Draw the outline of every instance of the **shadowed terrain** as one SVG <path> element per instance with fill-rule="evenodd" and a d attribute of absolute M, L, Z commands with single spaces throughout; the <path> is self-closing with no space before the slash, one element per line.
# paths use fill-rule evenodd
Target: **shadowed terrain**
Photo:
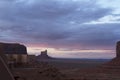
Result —
<path fill-rule="evenodd" d="M 71 59 L 57 58 L 53 58 L 49 56 L 48 57 L 47 50 L 41 52 L 41 55 L 37 56 L 29 56 L 31 60 L 30 59 L 27 63 L 23 61 L 24 62 L 19 63 L 15 61 L 15 62 L 11 64 L 12 66 L 8 68 L 7 64 L 8 62 L 5 56 L 1 54 L 0 60 L 1 58 L 0 64 L 2 65 L 1 67 L 3 71 L 4 76 L 5 75 L 9 74 L 8 75 L 5 80 L 7 80 L 7 78 L 14 78 L 11 76 L 14 76 L 15 80 L 119 80 L 120 78 L 119 73 L 120 75 L 120 55 L 119 57 L 120 51 L 120 42 L 117 42 L 116 51 L 116 57 L 113 59 L 112 60 L 108 59 Z M 22 61 L 22 59 L 19 52 L 19 55 L 20 57 L 17 58 L 21 61 Z M 1 76 L 1 78 L 6 78 L 3 76 Z M 4 53 L 4 49 L 2 49 L 1 52 L 3 51 Z M 13 47 L 8 46 L 11 48 Z M 23 58 L 25 61 L 26 59 Z M 14 50 L 11 51 L 14 52 Z M 15 58 L 17 59 L 16 56 Z M 15 52 L 17 52 L 16 50 Z M 10 70 L 8 69 L 10 68 Z M 12 71 L 12 75 L 11 73 Z"/>

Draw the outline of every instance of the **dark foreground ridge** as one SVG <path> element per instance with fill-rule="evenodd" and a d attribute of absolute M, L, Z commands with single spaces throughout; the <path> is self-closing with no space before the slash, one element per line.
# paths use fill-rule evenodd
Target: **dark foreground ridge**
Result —
<path fill-rule="evenodd" d="M 4 57 L 6 56 L 0 52 L 0 80 L 14 80 L 13 76 L 8 67 L 6 63 L 3 58 Z"/>

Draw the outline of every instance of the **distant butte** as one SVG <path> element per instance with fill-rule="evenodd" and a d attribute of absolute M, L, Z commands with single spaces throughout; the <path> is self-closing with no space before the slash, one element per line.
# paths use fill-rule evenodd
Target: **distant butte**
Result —
<path fill-rule="evenodd" d="M 49 55 L 48 57 L 47 50 L 43 51 L 41 51 L 41 54 L 36 57 L 39 59 L 52 59 Z"/>
<path fill-rule="evenodd" d="M 104 65 L 103 67 L 106 69 L 118 69 L 116 70 L 120 69 L 120 41 L 118 41 L 116 45 L 116 57 L 112 59 L 112 60 L 105 64 Z"/>

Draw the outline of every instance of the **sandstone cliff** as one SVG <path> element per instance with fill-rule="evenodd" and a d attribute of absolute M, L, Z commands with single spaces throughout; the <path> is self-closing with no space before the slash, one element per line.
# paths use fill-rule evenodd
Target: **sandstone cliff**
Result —
<path fill-rule="evenodd" d="M 27 54 L 27 50 L 25 46 L 20 44 L 14 43 L 0 43 L 0 53 L 9 54 Z"/>
<path fill-rule="evenodd" d="M 106 64 L 106 65 L 110 67 L 110 66 L 116 68 L 114 67 L 119 67 L 120 69 L 120 41 L 118 41 L 116 45 L 116 57 L 111 60 L 111 61 Z"/>

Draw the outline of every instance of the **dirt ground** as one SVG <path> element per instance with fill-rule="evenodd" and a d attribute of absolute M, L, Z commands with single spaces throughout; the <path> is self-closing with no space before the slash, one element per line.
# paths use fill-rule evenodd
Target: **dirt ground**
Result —
<path fill-rule="evenodd" d="M 108 68 L 107 69 L 101 66 L 103 65 L 110 60 L 82 60 L 66 59 L 54 59 L 50 60 L 39 60 L 39 62 L 35 63 L 36 62 L 32 63 L 31 63 L 25 67 L 20 68 L 16 68 L 12 69 L 12 71 L 16 79 L 17 80 L 120 80 L 119 72 L 120 72 L 118 69 L 114 69 Z"/>

